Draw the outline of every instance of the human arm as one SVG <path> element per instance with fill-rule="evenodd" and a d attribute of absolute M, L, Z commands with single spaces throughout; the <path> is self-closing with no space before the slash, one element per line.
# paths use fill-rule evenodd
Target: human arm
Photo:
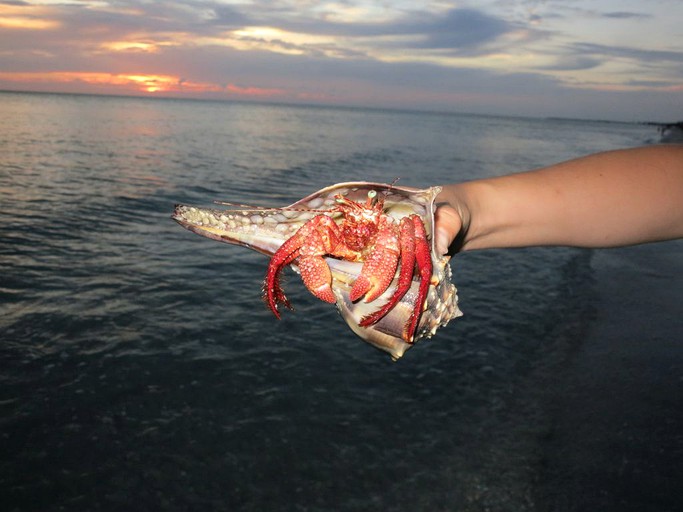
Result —
<path fill-rule="evenodd" d="M 592 247 L 614 247 L 683 237 L 683 145 L 661 145 L 599 153 L 532 171 L 444 186 L 437 199 L 436 236 L 437 249 L 444 254 L 450 245 L 452 251 L 548 245 Z"/>

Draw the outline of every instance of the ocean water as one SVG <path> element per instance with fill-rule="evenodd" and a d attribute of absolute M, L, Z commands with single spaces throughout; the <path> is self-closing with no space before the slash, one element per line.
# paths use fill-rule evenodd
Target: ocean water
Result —
<path fill-rule="evenodd" d="M 196 237 L 169 219 L 175 202 L 208 206 L 214 200 L 279 207 L 335 182 L 356 180 L 392 182 L 419 187 L 526 170 L 594 152 L 657 142 L 656 127 L 634 124 L 257 104 L 37 94 L 0 93 L 0 372 L 0 501 L 4 510 L 159 510 L 320 511 L 587 510 L 584 505 L 600 504 L 604 510 L 675 510 L 675 481 L 680 482 L 681 442 L 681 323 L 673 320 L 650 326 L 629 313 L 629 332 L 600 305 L 637 309 L 634 291 L 665 289 L 653 315 L 679 310 L 680 242 L 609 251 L 548 247 L 456 255 L 452 264 L 465 315 L 415 347 L 397 362 L 354 337 L 332 307 L 315 300 L 292 273 L 285 286 L 296 310 L 277 321 L 260 300 L 260 288 L 268 260 L 258 253 Z M 595 339 L 615 342 L 642 327 L 667 349 L 658 364 L 659 391 L 641 398 L 629 420 L 646 420 L 648 403 L 659 400 L 662 430 L 637 430 L 642 437 L 630 440 L 619 409 L 612 423 L 588 428 L 610 405 L 599 393 L 614 357 L 605 357 Z M 629 463 L 613 444 L 620 436 L 640 449 Z M 597 487 L 581 499 L 583 469 Z M 624 401 L 642 388 L 634 370 Z M 578 425 L 576 412 L 597 411 Z M 602 357 L 604 366 L 589 366 Z"/>

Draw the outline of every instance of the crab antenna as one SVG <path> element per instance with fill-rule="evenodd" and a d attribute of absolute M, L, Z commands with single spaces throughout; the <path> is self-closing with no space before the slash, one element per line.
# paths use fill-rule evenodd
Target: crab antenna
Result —
<path fill-rule="evenodd" d="M 362 208 L 363 207 L 354 201 L 340 194 L 338 194 L 335 198 L 335 202 L 338 204 L 348 206 L 353 208 L 357 210 Z"/>

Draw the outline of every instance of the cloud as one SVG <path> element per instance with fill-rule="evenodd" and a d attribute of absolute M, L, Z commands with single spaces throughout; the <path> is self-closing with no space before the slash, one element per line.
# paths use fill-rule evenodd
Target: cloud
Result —
<path fill-rule="evenodd" d="M 425 48 L 452 49 L 469 48 L 493 41 L 512 30 L 510 24 L 501 19 L 473 9 L 455 9 L 448 12 L 441 18 L 418 27 L 418 33 L 424 37 L 423 41 L 415 46 Z"/>
<path fill-rule="evenodd" d="M 535 103 L 550 108 L 551 98 L 579 91 L 606 91 L 643 90 L 648 87 L 659 93 L 674 89 L 683 74 L 683 52 L 677 27 L 665 40 L 653 28 L 662 17 L 653 7 L 646 15 L 631 10 L 611 11 L 597 0 L 590 11 L 578 11 L 575 4 L 549 6 L 545 3 L 482 1 L 455 7 L 447 2 L 408 2 L 386 3 L 343 0 L 334 3 L 303 0 L 224 2 L 216 0 L 166 1 L 121 0 L 116 2 L 34 2 L 0 1 L 0 20 L 11 26 L 0 30 L 0 69 L 9 80 L 7 73 L 35 73 L 34 77 L 62 77 L 62 86 L 76 76 L 100 88 L 109 75 L 118 87 L 137 86 L 139 91 L 163 88 L 189 95 L 237 95 L 261 92 L 296 102 L 311 98 L 339 103 L 392 105 L 439 108 L 439 103 L 460 111 L 489 104 L 492 111 L 502 109 L 506 101 L 530 110 Z M 634 22 L 648 36 L 648 45 L 632 38 Z M 130 77 L 162 77 L 151 81 L 126 79 Z M 600 28 L 610 28 L 603 38 Z M 621 28 L 628 37 L 619 38 Z"/>
<path fill-rule="evenodd" d="M 605 18 L 620 19 L 643 19 L 651 17 L 651 15 L 644 13 L 640 13 L 621 11 L 614 12 L 607 12 L 601 13 L 601 16 Z"/>
<path fill-rule="evenodd" d="M 425 10 L 400 11 L 392 17 L 378 21 L 359 19 L 351 21 L 340 21 L 321 16 L 317 13 L 291 11 L 281 8 L 273 12 L 253 12 L 248 8 L 238 12 L 235 8 L 229 8 L 227 16 L 228 23 L 234 23 L 237 19 L 246 26 L 265 27 L 273 27 L 290 34 L 327 37 L 336 39 L 353 48 L 352 52 L 367 54 L 359 48 L 374 49 L 378 51 L 382 49 L 407 50 L 468 50 L 485 45 L 513 30 L 512 26 L 503 19 L 475 9 L 453 9 L 443 12 L 432 12 Z M 214 26 L 223 24 L 226 16 L 220 13 L 221 7 L 211 7 L 217 14 L 210 24 Z M 315 51 L 315 45 L 306 45 L 301 51 Z M 344 51 L 338 46 L 337 55 L 345 54 L 349 48 Z"/>
<path fill-rule="evenodd" d="M 0 34 L 0 47 L 14 49 L 15 61 L 42 55 L 51 56 L 54 67 L 85 62 L 90 70 L 98 64 L 86 62 L 93 58 L 101 59 L 106 52 L 138 52 L 159 53 L 160 47 L 201 46 L 219 46 L 250 50 L 268 50 L 283 53 L 295 53 L 339 59 L 366 58 L 371 55 L 376 59 L 418 51 L 424 56 L 433 51 L 440 57 L 446 49 L 454 54 L 470 55 L 512 30 L 511 25 L 502 19 L 474 9 L 453 9 L 443 12 L 432 12 L 425 10 L 396 11 L 390 18 L 380 21 L 331 21 L 310 10 L 297 8 L 296 4 L 278 3 L 265 10 L 257 4 L 228 5 L 213 1 L 192 2 L 191 10 L 185 2 L 145 2 L 129 0 L 104 7 L 63 6 L 42 6 L 40 13 L 44 20 L 52 20 L 59 28 L 39 33 L 32 30 L 23 30 Z M 251 27 L 270 28 L 271 36 L 260 35 L 264 30 L 254 31 Z M 104 60 L 110 65 L 117 60 L 114 54 Z M 117 67 L 113 71 L 126 71 Z"/>
<path fill-rule="evenodd" d="M 384 47 L 389 46 L 411 49 L 447 49 L 454 50 L 471 48 L 491 42 L 512 30 L 512 26 L 502 19 L 479 10 L 461 8 L 439 13 L 433 13 L 426 11 L 411 11 L 390 21 L 385 21 L 378 23 L 367 22 L 345 23 L 330 23 L 314 21 L 304 24 L 299 23 L 293 24 L 283 23 L 284 28 L 321 34 L 360 38 L 374 37 L 379 39 L 387 37 L 394 37 L 389 44 L 380 40 L 377 45 Z"/>
<path fill-rule="evenodd" d="M 683 62 L 683 49 L 679 50 L 655 50 L 624 46 L 613 45 L 615 46 L 592 43 L 576 43 L 570 46 L 570 51 L 580 54 L 588 54 L 601 56 L 611 58 L 623 58 L 646 63 L 654 61 L 670 62 L 679 64 Z"/>
<path fill-rule="evenodd" d="M 213 4 L 205 3 L 203 5 L 207 12 L 211 13 L 207 20 L 207 24 L 224 28 L 232 29 L 255 24 L 254 20 L 247 14 L 235 6 L 220 4 Z"/>
<path fill-rule="evenodd" d="M 570 54 L 557 57 L 552 64 L 542 65 L 536 68 L 540 70 L 557 71 L 571 71 L 592 69 L 604 63 L 604 60 L 592 56 L 577 54 Z"/>

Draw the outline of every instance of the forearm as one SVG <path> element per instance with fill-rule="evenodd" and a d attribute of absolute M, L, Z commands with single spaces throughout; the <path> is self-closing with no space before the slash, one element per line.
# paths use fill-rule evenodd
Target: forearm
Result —
<path fill-rule="evenodd" d="M 653 146 L 597 154 L 534 171 L 446 186 L 437 200 L 455 207 L 463 221 L 462 250 L 545 245 L 565 245 L 591 247 L 609 247 L 683 237 L 683 146 Z"/>

